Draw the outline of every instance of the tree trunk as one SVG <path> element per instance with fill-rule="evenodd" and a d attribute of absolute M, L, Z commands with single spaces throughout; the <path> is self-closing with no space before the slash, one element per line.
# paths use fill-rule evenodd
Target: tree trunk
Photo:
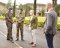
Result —
<path fill-rule="evenodd" d="M 36 0 L 34 0 L 34 15 L 36 15 Z"/>
<path fill-rule="evenodd" d="M 16 0 L 14 1 L 13 12 L 13 17 L 15 17 L 15 13 L 16 5 Z"/>

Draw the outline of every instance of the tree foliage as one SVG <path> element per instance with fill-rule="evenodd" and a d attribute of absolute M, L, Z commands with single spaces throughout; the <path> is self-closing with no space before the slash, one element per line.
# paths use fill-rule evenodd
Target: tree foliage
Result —
<path fill-rule="evenodd" d="M 19 9 L 23 9 L 23 5 L 21 3 L 19 6 Z"/>
<path fill-rule="evenodd" d="M 57 0 L 52 0 L 52 1 L 54 8 L 57 4 Z"/>
<path fill-rule="evenodd" d="M 60 13 L 60 5 L 56 5 L 55 10 L 59 16 Z"/>
<path fill-rule="evenodd" d="M 10 6 L 11 8 L 11 0 L 8 0 L 7 6 L 7 10 Z"/>
<path fill-rule="evenodd" d="M 32 9 L 29 4 L 23 4 L 25 5 L 20 4 L 19 7 L 19 9 L 21 9 L 25 10 L 25 16 L 29 16 L 29 11 Z"/>

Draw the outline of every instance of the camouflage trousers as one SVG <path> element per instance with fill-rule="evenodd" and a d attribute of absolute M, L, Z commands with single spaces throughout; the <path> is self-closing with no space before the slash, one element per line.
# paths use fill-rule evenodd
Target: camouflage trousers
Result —
<path fill-rule="evenodd" d="M 12 24 L 9 24 L 9 26 L 7 26 L 7 33 L 8 31 L 7 35 L 7 39 L 10 39 L 8 40 L 13 39 L 12 36 Z"/>
<path fill-rule="evenodd" d="M 19 30 L 21 35 L 21 40 L 23 40 L 23 22 L 19 23 L 17 23 L 17 29 L 16 38 L 19 39 Z"/>

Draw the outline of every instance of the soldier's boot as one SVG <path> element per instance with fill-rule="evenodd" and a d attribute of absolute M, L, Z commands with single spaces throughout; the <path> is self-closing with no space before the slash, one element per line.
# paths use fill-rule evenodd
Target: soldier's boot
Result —
<path fill-rule="evenodd" d="M 23 37 L 21 37 L 21 40 L 24 41 Z"/>
<path fill-rule="evenodd" d="M 8 37 L 7 40 L 10 40 Z"/>
<path fill-rule="evenodd" d="M 7 40 L 10 40 L 9 33 L 7 35 Z"/>
<path fill-rule="evenodd" d="M 21 32 L 21 40 L 24 41 L 23 36 L 23 32 Z"/>
<path fill-rule="evenodd" d="M 13 38 L 11 36 L 10 40 L 13 44 L 14 43 Z"/>
<path fill-rule="evenodd" d="M 16 41 L 19 41 L 19 37 L 17 37 Z"/>
<path fill-rule="evenodd" d="M 19 41 L 19 31 L 16 36 L 17 40 L 16 38 L 16 41 Z"/>
<path fill-rule="evenodd" d="M 17 38 L 16 41 L 19 41 L 19 26 L 17 26 L 17 30 L 16 37 Z"/>

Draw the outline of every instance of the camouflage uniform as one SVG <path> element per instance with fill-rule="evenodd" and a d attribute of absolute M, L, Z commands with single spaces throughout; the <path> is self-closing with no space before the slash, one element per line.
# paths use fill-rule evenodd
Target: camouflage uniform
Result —
<path fill-rule="evenodd" d="M 12 26 L 13 22 L 12 18 L 11 7 L 6 15 L 6 19 L 7 31 L 8 31 L 7 36 L 7 40 L 13 40 L 12 35 Z"/>
<path fill-rule="evenodd" d="M 37 29 L 37 21 L 38 21 L 36 16 L 34 16 L 31 22 L 31 30 L 36 29 Z"/>
<path fill-rule="evenodd" d="M 21 33 L 21 40 L 23 40 L 23 27 L 25 16 L 25 12 L 23 10 L 19 10 L 17 13 L 16 17 L 17 23 L 17 32 L 16 37 L 18 41 L 19 39 L 19 29 Z"/>
<path fill-rule="evenodd" d="M 31 41 L 32 46 L 36 46 L 36 38 L 37 26 L 37 21 L 38 21 L 36 16 L 32 16 L 31 25 L 31 30 L 32 34 L 31 32 L 32 36 L 32 43 Z"/>

